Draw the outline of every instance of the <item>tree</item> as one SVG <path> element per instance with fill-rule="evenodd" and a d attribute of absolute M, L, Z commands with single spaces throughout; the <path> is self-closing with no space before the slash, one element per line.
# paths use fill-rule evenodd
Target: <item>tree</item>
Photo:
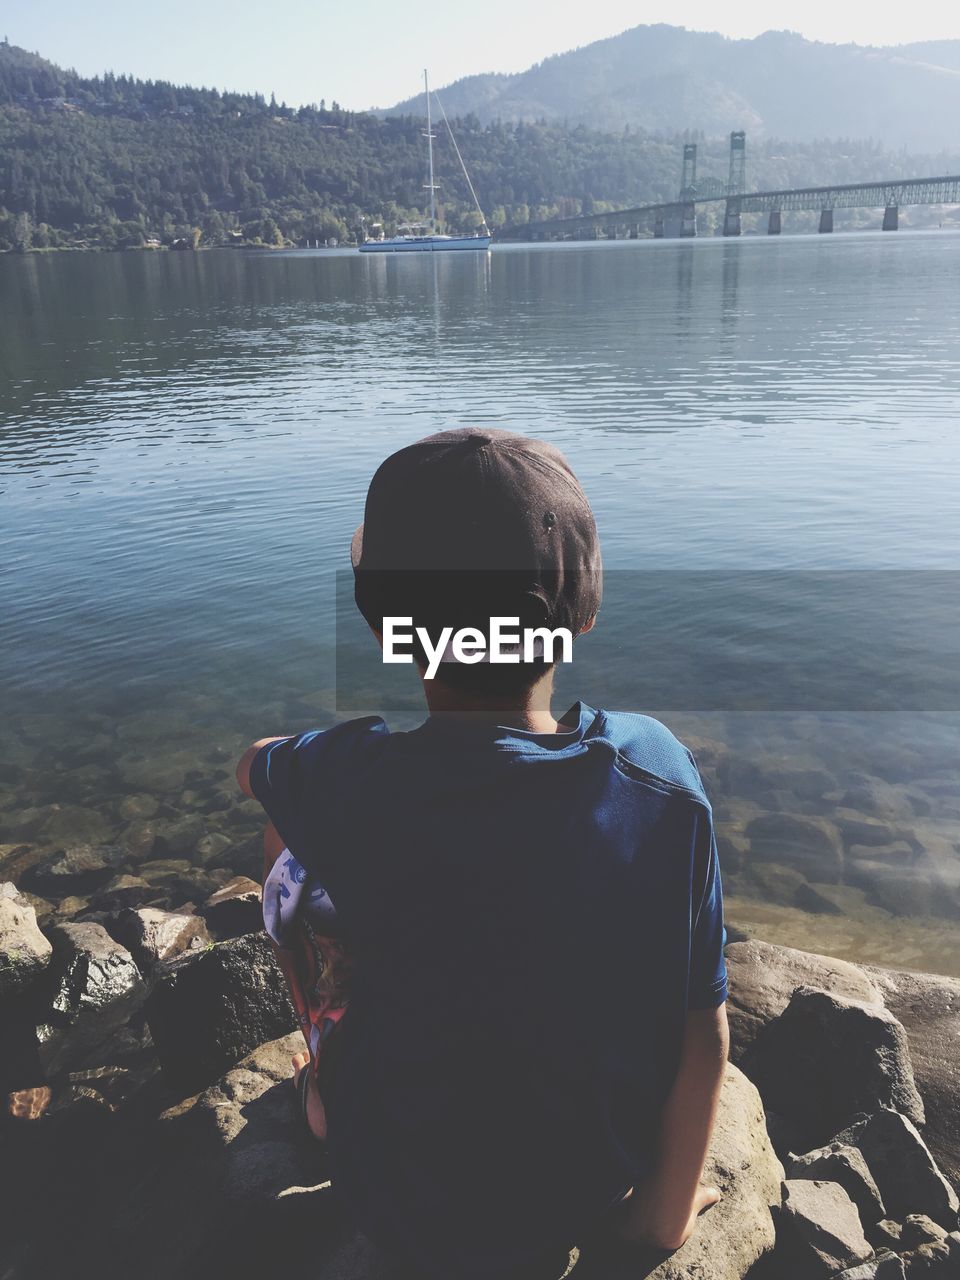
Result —
<path fill-rule="evenodd" d="M 31 249 L 33 237 L 32 221 L 28 213 L 23 212 L 16 216 L 13 228 L 12 247 L 17 253 L 26 253 Z"/>

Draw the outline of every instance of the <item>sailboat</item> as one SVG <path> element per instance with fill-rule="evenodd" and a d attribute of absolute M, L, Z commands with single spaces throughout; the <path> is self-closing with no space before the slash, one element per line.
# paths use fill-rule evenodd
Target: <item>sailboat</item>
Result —
<path fill-rule="evenodd" d="M 433 134 L 432 129 L 431 102 L 427 70 L 424 75 L 426 102 L 429 182 L 425 185 L 429 192 L 429 221 L 425 223 L 412 223 L 401 225 L 396 236 L 375 240 L 367 240 L 359 245 L 359 252 L 427 252 L 461 250 L 486 250 L 490 247 L 491 236 L 464 161 L 439 97 L 437 102 L 473 200 L 481 219 L 482 232 L 471 235 L 450 235 L 438 233 L 436 229 L 436 191 L 439 187 L 434 178 Z"/>

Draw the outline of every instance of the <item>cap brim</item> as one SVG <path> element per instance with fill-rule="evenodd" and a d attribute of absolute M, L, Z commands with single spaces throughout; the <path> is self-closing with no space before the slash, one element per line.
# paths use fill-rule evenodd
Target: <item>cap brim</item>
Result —
<path fill-rule="evenodd" d="M 356 530 L 351 540 L 350 549 L 350 557 L 352 566 L 355 571 L 358 568 L 362 554 L 363 540 L 363 524 L 361 524 Z"/>

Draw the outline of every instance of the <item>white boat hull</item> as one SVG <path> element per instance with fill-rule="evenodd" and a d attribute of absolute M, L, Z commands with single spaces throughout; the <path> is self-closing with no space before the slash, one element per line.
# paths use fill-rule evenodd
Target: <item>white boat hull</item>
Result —
<path fill-rule="evenodd" d="M 424 236 L 420 237 L 395 237 L 379 241 L 368 241 L 359 245 L 359 251 L 363 253 L 377 252 L 382 253 L 455 251 L 478 250 L 487 250 L 491 242 L 491 236 Z"/>

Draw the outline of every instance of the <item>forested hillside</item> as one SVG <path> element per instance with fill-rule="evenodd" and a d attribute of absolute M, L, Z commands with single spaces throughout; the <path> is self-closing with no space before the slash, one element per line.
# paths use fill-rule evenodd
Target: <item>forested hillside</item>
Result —
<path fill-rule="evenodd" d="M 740 126 L 760 136 L 802 141 L 838 137 L 875 138 L 888 147 L 927 151 L 960 147 L 960 39 L 884 48 L 820 43 L 786 31 L 769 31 L 752 39 L 732 39 L 718 34 L 659 24 L 634 27 L 618 35 L 547 59 L 518 74 L 470 76 L 441 90 L 447 111 L 476 113 L 481 120 L 543 119 L 584 122 L 598 129 L 621 130 L 625 125 L 656 130 L 692 129 L 718 135 Z M 392 109 L 401 114 L 413 108 L 414 98 Z"/>
<path fill-rule="evenodd" d="M 380 117 L 343 110 L 335 103 L 293 109 L 260 96 L 183 87 L 111 75 L 86 79 L 6 43 L 0 45 L 0 249 L 38 249 L 80 244 L 109 248 L 138 247 L 155 240 L 217 245 L 231 240 L 272 243 L 354 239 L 364 224 L 381 223 L 388 229 L 423 212 L 425 162 L 421 120 L 414 116 Z M 487 217 L 496 225 L 673 198 L 679 182 L 681 136 L 627 128 L 611 134 L 559 122 L 487 122 L 467 114 L 454 127 Z M 876 143 L 785 144 L 769 139 L 756 146 L 747 140 L 750 185 L 775 186 L 926 172 L 951 163 L 948 157 L 889 155 Z M 470 228 L 477 220 L 452 149 L 441 133 L 436 151 L 446 224 L 453 230 Z M 726 173 L 725 140 L 701 138 L 701 174 Z"/>

